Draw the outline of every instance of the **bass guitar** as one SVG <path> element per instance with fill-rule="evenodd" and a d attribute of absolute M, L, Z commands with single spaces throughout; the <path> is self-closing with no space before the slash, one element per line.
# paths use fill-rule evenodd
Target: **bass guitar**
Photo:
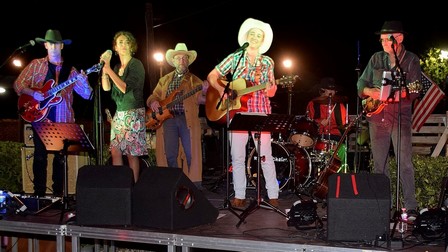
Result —
<path fill-rule="evenodd" d="M 229 110 L 229 115 L 231 119 L 238 112 L 243 112 L 247 111 L 247 102 L 252 95 L 252 93 L 266 88 L 266 84 L 256 85 L 247 86 L 248 81 L 242 78 L 239 78 L 234 80 L 230 83 L 229 87 L 232 91 L 234 99 L 226 99 L 221 102 L 218 107 L 221 97 L 219 93 L 216 89 L 211 86 L 207 89 L 205 108 L 206 116 L 208 120 L 222 124 L 226 123 L 226 119 L 227 107 Z M 294 76 L 285 76 L 280 79 L 276 80 L 276 85 L 286 86 L 290 87 L 295 81 L 299 77 L 296 75 Z M 224 88 L 227 84 L 227 82 L 223 80 L 218 80 L 220 85 Z"/>
<path fill-rule="evenodd" d="M 18 101 L 18 110 L 21 117 L 27 122 L 38 122 L 44 120 L 47 116 L 50 108 L 55 105 L 59 104 L 63 99 L 59 92 L 72 84 L 78 80 L 79 75 L 78 75 L 60 84 L 55 86 L 55 80 L 48 80 L 42 88 L 30 88 L 34 90 L 42 92 L 44 95 L 44 100 L 40 101 L 35 100 L 32 96 L 25 94 L 20 95 Z M 99 63 L 84 71 L 87 75 L 93 72 L 99 72 L 102 67 Z"/>
<path fill-rule="evenodd" d="M 321 172 L 318 178 L 316 183 L 314 185 L 313 192 L 313 196 L 321 199 L 325 199 L 328 193 L 328 177 L 333 174 L 336 173 L 341 166 L 341 160 L 337 156 L 337 151 L 340 147 L 344 141 L 348 133 L 351 129 L 356 121 L 362 116 L 358 115 L 355 119 L 350 122 L 335 148 L 335 150 L 327 164 L 325 169 Z"/>
<path fill-rule="evenodd" d="M 172 92 L 167 98 L 160 102 L 160 106 L 158 111 L 154 111 L 150 109 L 147 109 L 146 114 L 146 128 L 152 130 L 156 130 L 161 127 L 164 121 L 170 118 L 174 118 L 170 110 L 174 105 L 181 102 L 187 98 L 191 96 L 202 89 L 202 85 L 199 85 L 190 91 L 174 99 L 179 92 L 182 92 L 179 89 Z"/>
<path fill-rule="evenodd" d="M 380 113 L 388 103 L 389 102 L 377 100 L 370 97 L 366 98 L 366 99 L 362 100 L 362 104 L 363 110 L 366 114 L 367 117 L 371 117 L 372 115 Z M 418 80 L 408 84 L 407 86 L 409 93 L 419 93 L 422 89 L 422 85 Z"/>

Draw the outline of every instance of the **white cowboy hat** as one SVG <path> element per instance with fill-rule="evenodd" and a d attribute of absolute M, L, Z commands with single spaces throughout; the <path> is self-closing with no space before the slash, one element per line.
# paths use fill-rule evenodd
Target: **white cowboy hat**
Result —
<path fill-rule="evenodd" d="M 178 43 L 173 51 L 173 49 L 171 49 L 167 50 L 165 57 L 168 64 L 174 67 L 173 60 L 175 55 L 181 54 L 188 55 L 189 57 L 189 65 L 191 65 L 195 60 L 197 56 L 197 52 L 194 50 L 188 50 L 186 44 L 184 43 Z"/>
<path fill-rule="evenodd" d="M 264 33 L 264 40 L 262 44 L 259 49 L 261 54 L 263 54 L 268 51 L 272 43 L 273 39 L 273 32 L 271 26 L 267 23 L 251 18 L 247 18 L 243 23 L 240 28 L 238 36 L 238 41 L 240 46 L 243 46 L 244 43 L 247 42 L 247 34 L 251 28 L 257 28 L 263 31 Z"/>

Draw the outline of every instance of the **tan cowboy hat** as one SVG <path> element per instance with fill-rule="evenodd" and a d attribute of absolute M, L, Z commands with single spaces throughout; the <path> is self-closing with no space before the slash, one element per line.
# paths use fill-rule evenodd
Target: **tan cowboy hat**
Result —
<path fill-rule="evenodd" d="M 264 33 L 264 39 L 263 43 L 260 47 L 260 53 L 263 54 L 268 51 L 272 43 L 273 39 L 273 32 L 271 27 L 269 24 L 256 19 L 251 18 L 247 18 L 243 23 L 240 28 L 238 36 L 238 42 L 241 47 L 246 41 L 247 43 L 247 34 L 251 28 L 257 28 L 263 31 Z"/>
<path fill-rule="evenodd" d="M 171 49 L 167 50 L 165 57 L 168 64 L 174 67 L 173 60 L 175 55 L 181 54 L 189 56 L 189 65 L 191 65 L 195 60 L 197 56 L 197 52 L 193 50 L 188 51 L 186 44 L 184 43 L 178 43 L 175 48 L 176 49 Z"/>
<path fill-rule="evenodd" d="M 61 35 L 59 31 L 57 30 L 48 29 L 46 33 L 44 39 L 40 38 L 37 38 L 35 39 L 37 43 L 43 44 L 44 42 L 59 43 L 67 44 L 68 45 L 72 43 L 73 42 L 69 39 L 67 39 L 63 40 Z"/>

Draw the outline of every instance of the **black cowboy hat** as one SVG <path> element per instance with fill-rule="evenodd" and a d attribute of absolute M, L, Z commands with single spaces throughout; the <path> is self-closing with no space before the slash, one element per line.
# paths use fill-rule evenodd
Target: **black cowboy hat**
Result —
<path fill-rule="evenodd" d="M 335 79 L 331 77 L 325 77 L 321 79 L 320 83 L 320 87 L 321 89 L 334 90 L 336 91 L 337 89 L 335 82 Z"/>
<path fill-rule="evenodd" d="M 68 45 L 72 43 L 73 42 L 69 39 L 67 39 L 63 40 L 61 35 L 59 31 L 57 30 L 48 29 L 46 33 L 44 39 L 40 38 L 37 38 L 35 39 L 37 43 L 43 44 L 44 42 L 59 43 L 67 44 Z"/>
<path fill-rule="evenodd" d="M 374 34 L 380 35 L 378 34 L 384 34 L 399 33 L 403 33 L 404 35 L 405 31 L 404 32 L 403 27 L 401 21 L 385 21 L 380 31 L 378 31 Z"/>

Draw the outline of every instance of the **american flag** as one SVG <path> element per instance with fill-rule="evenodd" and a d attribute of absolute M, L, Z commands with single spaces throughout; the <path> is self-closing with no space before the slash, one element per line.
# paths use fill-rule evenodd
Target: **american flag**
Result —
<path fill-rule="evenodd" d="M 418 132 L 431 114 L 440 101 L 444 98 L 445 94 L 439 87 L 439 86 L 430 79 L 426 74 L 422 73 L 421 80 L 422 87 L 423 87 L 419 98 L 416 102 L 414 108 L 413 118 L 412 125 L 412 129 Z"/>

